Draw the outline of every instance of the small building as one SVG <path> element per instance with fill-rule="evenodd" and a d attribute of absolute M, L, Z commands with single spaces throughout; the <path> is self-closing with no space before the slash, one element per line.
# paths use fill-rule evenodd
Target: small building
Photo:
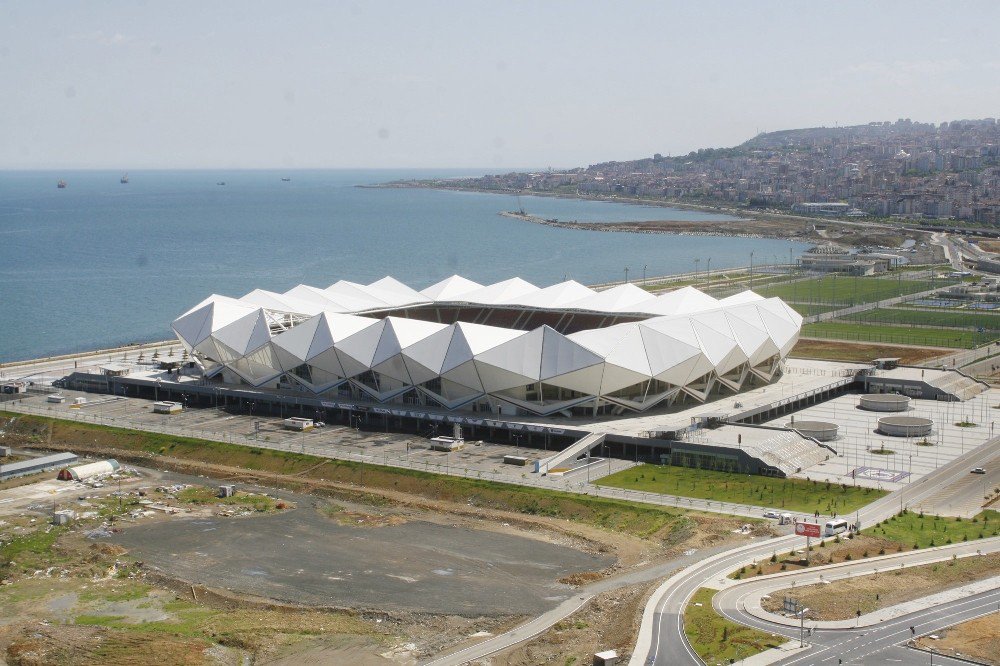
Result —
<path fill-rule="evenodd" d="M 503 459 L 503 463 L 506 464 L 520 466 L 527 466 L 527 458 L 523 456 L 509 455 L 505 455 Z"/>
<path fill-rule="evenodd" d="M 439 436 L 431 439 L 430 449 L 436 451 L 443 451 L 447 452 L 451 451 L 455 451 L 463 449 L 465 444 L 464 440 L 446 436 Z"/>
<path fill-rule="evenodd" d="M 67 452 L 62 452 L 7 464 L 0 465 L 0 481 L 11 478 L 19 477 L 62 467 L 76 463 L 79 459 L 77 455 Z"/>
<path fill-rule="evenodd" d="M 58 394 L 51 394 L 46 397 L 47 402 L 51 403 L 60 404 L 64 403 L 66 399 L 64 395 Z"/>
<path fill-rule="evenodd" d="M 0 458 L 12 456 L 12 451 L 11 447 L 7 446 L 0 446 Z"/>
<path fill-rule="evenodd" d="M 0 393 L 9 395 L 14 394 L 23 394 L 27 393 L 27 384 L 22 381 L 11 381 L 0 384 Z"/>
<path fill-rule="evenodd" d="M 220 485 L 217 497 L 222 498 L 227 498 L 235 496 L 236 492 L 236 487 L 234 484 Z"/>
<path fill-rule="evenodd" d="M 179 413 L 184 409 L 181 403 L 169 401 L 160 401 L 153 404 L 153 412 L 161 414 L 174 414 Z"/>
<path fill-rule="evenodd" d="M 120 464 L 114 459 L 107 460 L 76 466 L 63 468 L 58 475 L 58 480 L 69 480 L 82 481 L 88 479 L 111 475 L 120 470 Z"/>
<path fill-rule="evenodd" d="M 314 420 L 302 417 L 292 417 L 284 419 L 283 424 L 284 428 L 292 430 L 303 431 L 307 431 L 313 429 L 315 426 Z"/>
<path fill-rule="evenodd" d="M 110 363 L 99 367 L 103 375 L 110 377 L 116 377 L 127 376 L 131 370 L 131 366 L 123 363 Z"/>

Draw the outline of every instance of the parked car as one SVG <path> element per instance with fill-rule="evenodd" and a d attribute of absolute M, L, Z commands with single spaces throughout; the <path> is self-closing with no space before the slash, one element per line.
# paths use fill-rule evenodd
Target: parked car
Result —
<path fill-rule="evenodd" d="M 971 470 L 971 473 L 976 474 L 985 474 L 986 472 L 985 468 L 980 467 L 976 467 Z"/>
<path fill-rule="evenodd" d="M 772 510 L 768 510 L 763 513 L 763 518 L 777 519 L 781 518 L 779 512 Z"/>

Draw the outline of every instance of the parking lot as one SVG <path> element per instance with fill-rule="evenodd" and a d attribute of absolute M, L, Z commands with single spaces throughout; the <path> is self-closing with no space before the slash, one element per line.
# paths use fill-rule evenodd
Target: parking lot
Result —
<path fill-rule="evenodd" d="M 153 414 L 152 400 L 61 390 L 67 401 L 61 404 L 49 403 L 44 395 L 36 395 L 23 399 L 17 407 L 36 413 L 103 424 L 289 451 L 312 455 L 354 460 L 499 481 L 512 481 L 557 488 L 587 480 L 589 473 L 595 477 L 629 467 L 629 461 L 602 459 L 600 466 L 595 459 L 589 466 L 580 464 L 561 478 L 540 477 L 532 473 L 534 462 L 553 452 L 518 445 L 467 440 L 459 451 L 432 451 L 430 438 L 414 435 L 354 428 L 338 424 L 332 424 L 302 432 L 285 428 L 280 417 L 232 413 L 216 408 L 190 408 L 175 414 Z M 504 464 L 504 456 L 525 457 L 525 466 Z M 77 408 L 71 404 L 76 397 L 84 397 L 87 401 Z"/>

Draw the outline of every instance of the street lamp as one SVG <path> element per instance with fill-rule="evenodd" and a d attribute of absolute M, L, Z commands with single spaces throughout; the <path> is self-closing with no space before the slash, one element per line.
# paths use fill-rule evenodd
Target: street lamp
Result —
<path fill-rule="evenodd" d="M 627 285 L 628 281 L 628 276 L 629 268 L 627 267 L 624 268 L 624 273 L 625 277 L 624 281 Z"/>
<path fill-rule="evenodd" d="M 749 287 L 751 291 L 753 288 L 753 263 L 754 253 L 752 250 L 750 253 L 750 262 L 749 273 L 750 283 Z"/>

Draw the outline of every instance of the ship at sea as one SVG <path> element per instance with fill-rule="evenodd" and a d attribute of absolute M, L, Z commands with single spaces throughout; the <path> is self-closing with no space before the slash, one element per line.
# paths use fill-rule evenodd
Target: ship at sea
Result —
<path fill-rule="evenodd" d="M 128 173 L 126 173 L 121 176 L 120 181 L 121 184 L 128 184 L 129 182 L 129 178 Z"/>
<path fill-rule="evenodd" d="M 291 178 L 289 177 L 282 177 L 281 180 L 283 182 L 290 182 Z"/>
<path fill-rule="evenodd" d="M 57 188 L 61 189 L 65 189 L 67 187 L 67 183 L 63 180 L 59 180 L 57 183 Z"/>

